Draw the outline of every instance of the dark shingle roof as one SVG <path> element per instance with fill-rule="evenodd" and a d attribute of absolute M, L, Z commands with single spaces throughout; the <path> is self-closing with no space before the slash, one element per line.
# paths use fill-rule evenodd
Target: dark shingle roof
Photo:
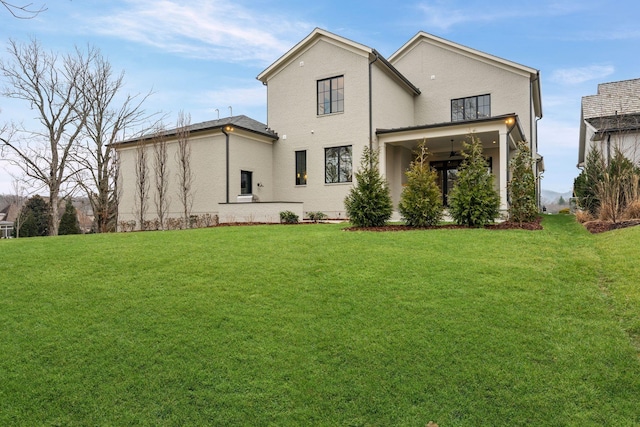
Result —
<path fill-rule="evenodd" d="M 244 115 L 237 115 L 219 119 L 202 122 L 190 125 L 188 128 L 189 133 L 194 133 L 211 130 L 220 129 L 228 125 L 232 125 L 233 127 L 265 136 L 274 140 L 278 139 L 277 133 L 267 127 L 265 124 Z M 148 134 L 141 137 L 126 140 L 113 145 L 129 144 L 153 138 L 154 134 Z M 178 128 L 166 130 L 165 136 L 173 136 L 177 134 Z"/>

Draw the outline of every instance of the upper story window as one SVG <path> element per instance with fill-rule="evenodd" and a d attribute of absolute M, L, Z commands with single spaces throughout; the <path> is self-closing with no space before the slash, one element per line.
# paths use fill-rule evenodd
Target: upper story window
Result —
<path fill-rule="evenodd" d="M 330 78 L 317 81 L 317 114 L 320 115 L 335 113 L 344 111 L 344 76 L 338 76 L 336 77 Z"/>
<path fill-rule="evenodd" d="M 491 102 L 490 95 L 482 95 L 480 96 L 476 96 L 464 98 L 453 99 L 451 102 L 451 118 L 452 122 L 478 119 L 491 117 Z"/>

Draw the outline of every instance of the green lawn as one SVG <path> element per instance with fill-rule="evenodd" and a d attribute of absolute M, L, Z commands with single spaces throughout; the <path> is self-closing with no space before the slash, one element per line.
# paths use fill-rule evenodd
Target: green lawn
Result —
<path fill-rule="evenodd" d="M 198 230 L 24 239 L 0 241 L 0 425 L 49 426 L 121 425 L 318 426 L 424 426 L 430 421 L 446 426 L 640 426 L 640 284 L 640 227 L 591 236 L 569 216 L 545 216 L 543 231 L 437 230 L 380 233 L 343 231 L 340 224 L 285 226 L 222 227 Z"/>

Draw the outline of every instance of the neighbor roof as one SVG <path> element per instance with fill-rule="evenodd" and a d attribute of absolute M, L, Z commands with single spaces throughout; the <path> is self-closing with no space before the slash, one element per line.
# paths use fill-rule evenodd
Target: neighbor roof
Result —
<path fill-rule="evenodd" d="M 582 113 L 584 119 L 590 119 L 598 117 L 607 117 L 619 115 L 636 114 L 640 114 L 640 79 L 627 80 L 614 82 L 604 83 L 598 85 L 598 93 L 595 95 L 586 96 L 582 98 Z"/>

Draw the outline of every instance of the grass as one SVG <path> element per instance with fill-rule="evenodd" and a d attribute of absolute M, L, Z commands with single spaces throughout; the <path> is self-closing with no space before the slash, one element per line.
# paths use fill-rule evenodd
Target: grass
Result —
<path fill-rule="evenodd" d="M 640 425 L 640 365 L 634 341 L 640 312 L 639 272 L 637 242 L 640 228 L 593 236 L 567 216 L 546 216 L 543 231 L 437 230 L 389 233 L 343 232 L 340 225 L 226 227 L 198 230 L 24 239 L 0 242 L 3 259 L 0 298 L 0 425 L 228 425 L 425 426 L 431 419 L 441 426 L 596 425 Z"/>

